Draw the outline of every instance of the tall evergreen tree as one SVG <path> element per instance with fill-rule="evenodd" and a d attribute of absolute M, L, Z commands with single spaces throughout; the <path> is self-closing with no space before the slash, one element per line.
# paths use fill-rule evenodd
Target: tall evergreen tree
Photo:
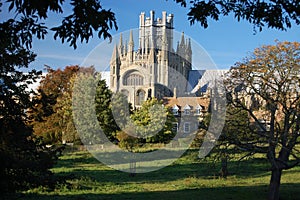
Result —
<path fill-rule="evenodd" d="M 112 93 L 108 88 L 105 81 L 101 79 L 101 74 L 95 73 L 92 74 L 88 73 L 82 72 L 77 75 L 73 88 L 73 93 L 72 97 L 73 105 L 73 118 L 75 123 L 81 139 L 84 144 L 97 144 L 107 140 L 107 138 L 112 141 L 115 139 L 114 134 L 118 129 L 113 117 L 111 107 L 111 103 Z"/>
<path fill-rule="evenodd" d="M 101 127 L 101 128 L 106 136 L 112 141 L 115 139 L 114 134 L 118 129 L 118 127 L 115 122 L 112 112 L 111 107 L 112 92 L 109 89 L 107 85 L 105 80 L 99 80 L 97 84 L 96 90 L 95 103 L 96 107 L 95 107 L 97 118 Z"/>

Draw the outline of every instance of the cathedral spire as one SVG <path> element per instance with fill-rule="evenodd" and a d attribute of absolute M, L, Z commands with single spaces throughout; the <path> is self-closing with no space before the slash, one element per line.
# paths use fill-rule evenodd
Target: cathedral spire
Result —
<path fill-rule="evenodd" d="M 185 41 L 184 32 L 182 32 L 181 39 L 179 46 L 177 49 L 177 51 L 178 55 L 184 58 L 185 56 L 186 50 L 186 46 Z"/>
<path fill-rule="evenodd" d="M 183 49 L 185 47 L 185 43 L 184 32 L 182 32 L 180 45 Z"/>
<path fill-rule="evenodd" d="M 127 45 L 127 40 L 125 40 L 124 51 L 125 56 L 127 53 L 127 49 L 128 43 Z"/>
<path fill-rule="evenodd" d="M 122 32 L 120 35 L 119 45 L 118 49 L 121 55 L 125 52 L 123 52 L 124 46 L 123 45 L 123 41 Z"/>
<path fill-rule="evenodd" d="M 129 62 L 133 62 L 134 52 L 133 53 L 134 49 L 134 43 L 132 30 L 130 30 L 130 33 L 128 47 L 128 52 L 127 54 Z"/>
<path fill-rule="evenodd" d="M 114 88 L 113 90 L 114 92 L 118 91 L 119 87 L 119 77 L 121 62 L 119 56 L 118 49 L 117 45 L 115 45 L 111 59 L 110 64 L 110 86 Z"/>
<path fill-rule="evenodd" d="M 134 43 L 132 30 L 130 30 L 129 43 L 128 45 L 134 47 Z"/>
<path fill-rule="evenodd" d="M 191 63 L 192 61 L 192 51 L 191 44 L 191 40 L 189 37 L 187 44 L 186 55 L 186 59 L 189 60 L 187 61 Z"/>
<path fill-rule="evenodd" d="M 119 54 L 118 50 L 117 45 L 115 45 L 112 56 L 110 61 L 111 65 L 116 65 L 120 63 Z"/>
<path fill-rule="evenodd" d="M 187 49 L 188 52 L 192 52 L 191 43 L 191 39 L 189 37 Z"/>

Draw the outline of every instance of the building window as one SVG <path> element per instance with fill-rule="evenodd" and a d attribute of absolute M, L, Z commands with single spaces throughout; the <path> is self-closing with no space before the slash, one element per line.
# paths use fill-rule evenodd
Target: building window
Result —
<path fill-rule="evenodd" d="M 190 109 L 185 109 L 184 112 L 185 115 L 190 115 Z"/>
<path fill-rule="evenodd" d="M 178 114 L 179 116 L 178 110 L 179 112 L 179 109 L 177 105 L 174 105 L 172 109 L 173 115 L 177 116 Z"/>
<path fill-rule="evenodd" d="M 185 122 L 184 125 L 184 133 L 189 133 L 190 131 L 190 122 Z"/>
<path fill-rule="evenodd" d="M 190 115 L 191 107 L 188 105 L 187 104 L 184 108 L 184 115 Z"/>
<path fill-rule="evenodd" d="M 174 109 L 172 110 L 173 114 L 174 115 L 178 115 L 178 109 Z"/>
<path fill-rule="evenodd" d="M 144 84 L 144 80 L 143 76 L 142 76 L 138 74 L 127 74 L 129 75 L 125 76 L 124 81 L 124 85 L 133 86 L 145 85 Z"/>
<path fill-rule="evenodd" d="M 172 127 L 172 131 L 177 133 L 178 131 L 178 123 L 177 122 L 173 122 L 172 124 L 173 126 Z"/>
<path fill-rule="evenodd" d="M 202 107 L 198 104 L 196 108 L 195 113 L 197 115 L 202 115 Z"/>

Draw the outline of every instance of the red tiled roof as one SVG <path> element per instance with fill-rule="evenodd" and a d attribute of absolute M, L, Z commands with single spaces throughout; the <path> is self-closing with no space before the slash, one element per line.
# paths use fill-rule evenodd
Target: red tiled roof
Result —
<path fill-rule="evenodd" d="M 209 98 L 205 97 L 176 97 L 178 98 L 172 97 L 164 97 L 163 100 L 164 105 L 169 106 L 167 107 L 172 107 L 175 105 L 176 105 L 180 108 L 181 112 L 185 105 L 189 105 L 193 111 L 194 111 L 198 104 L 204 108 L 204 110 L 207 110 L 209 106 L 210 100 Z"/>

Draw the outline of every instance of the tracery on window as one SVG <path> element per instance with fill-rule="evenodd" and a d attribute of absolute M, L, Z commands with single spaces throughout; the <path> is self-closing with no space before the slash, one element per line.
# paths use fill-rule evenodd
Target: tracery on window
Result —
<path fill-rule="evenodd" d="M 126 75 L 124 79 L 124 85 L 133 86 L 144 85 L 144 80 L 143 76 L 139 75 L 141 74 L 133 73 L 129 73 L 131 74 Z"/>

